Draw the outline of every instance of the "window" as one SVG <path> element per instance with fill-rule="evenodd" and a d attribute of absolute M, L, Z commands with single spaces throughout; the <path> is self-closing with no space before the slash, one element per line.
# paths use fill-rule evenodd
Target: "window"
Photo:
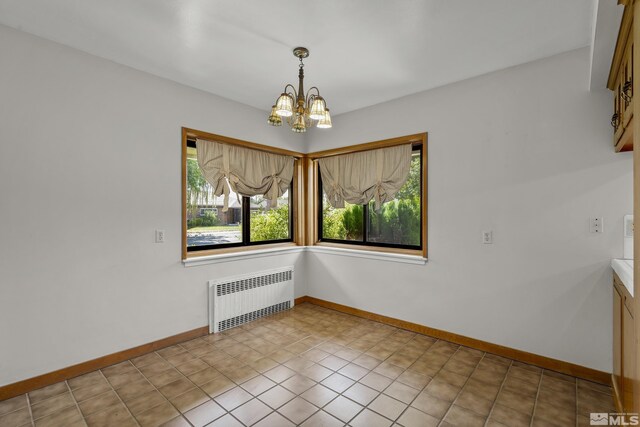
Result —
<path fill-rule="evenodd" d="M 379 250 L 387 250 L 392 252 L 419 253 L 426 257 L 426 187 L 425 183 L 426 159 L 426 134 L 422 135 L 398 139 L 398 143 L 412 142 L 412 152 L 408 179 L 392 200 L 382 204 L 376 211 L 374 201 L 361 205 L 355 205 L 345 202 L 345 208 L 335 208 L 330 204 L 322 187 L 321 171 L 317 168 L 316 196 L 318 201 L 316 241 L 320 244 L 326 243 L 331 244 L 352 245 L 356 248 Z M 385 141 L 354 147 L 351 151 L 348 147 L 338 150 L 340 154 L 369 150 L 385 145 Z M 324 152 L 323 156 L 334 155 L 330 152 Z"/>
<path fill-rule="evenodd" d="M 226 249 L 232 250 L 257 245 L 294 242 L 294 186 L 295 176 L 286 192 L 277 199 L 276 207 L 266 196 L 257 195 L 250 197 L 243 197 L 231 191 L 228 201 L 228 210 L 224 212 L 224 196 L 214 196 L 214 190 L 205 178 L 198 164 L 195 137 L 183 136 L 184 169 L 183 210 L 184 217 L 183 228 L 183 259 L 193 256 L 207 255 L 211 250 Z M 259 147 L 271 148 L 245 142 L 250 148 Z M 228 139 L 215 135 L 216 140 L 224 142 Z"/>

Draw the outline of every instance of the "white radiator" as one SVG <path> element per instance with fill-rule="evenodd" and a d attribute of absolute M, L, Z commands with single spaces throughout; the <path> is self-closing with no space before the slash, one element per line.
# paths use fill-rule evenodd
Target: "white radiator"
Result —
<path fill-rule="evenodd" d="M 255 319 L 291 308 L 294 304 L 294 267 L 285 267 L 279 269 L 269 270 L 231 277 L 223 278 L 209 281 L 209 327 L 210 333 L 217 333 L 251 321 Z"/>

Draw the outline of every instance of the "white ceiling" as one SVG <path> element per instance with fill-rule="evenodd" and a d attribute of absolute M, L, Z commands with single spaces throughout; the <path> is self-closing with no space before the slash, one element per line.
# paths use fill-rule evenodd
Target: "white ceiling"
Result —
<path fill-rule="evenodd" d="M 297 82 L 297 59 L 290 53 L 293 46 L 307 46 L 312 54 L 306 61 L 306 87 L 318 86 L 335 115 L 507 67 L 589 45 L 593 18 L 593 1 L 585 0 L 326 0 L 318 1 L 278 0 L 0 0 L 0 23 L 160 76 L 265 110 L 269 109 L 285 84 Z"/>

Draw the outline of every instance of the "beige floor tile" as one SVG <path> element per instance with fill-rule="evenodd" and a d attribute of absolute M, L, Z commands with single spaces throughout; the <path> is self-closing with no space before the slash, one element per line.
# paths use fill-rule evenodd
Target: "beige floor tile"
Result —
<path fill-rule="evenodd" d="M 432 396 L 422 391 L 410 405 L 438 419 L 443 418 L 445 414 L 451 405 L 449 401 Z"/>
<path fill-rule="evenodd" d="M 165 402 L 166 400 L 158 391 L 154 390 L 149 392 L 127 402 L 126 406 L 128 407 L 131 413 L 135 416 L 147 411 L 152 408 Z"/>
<path fill-rule="evenodd" d="M 258 396 L 277 384 L 265 376 L 260 375 L 255 377 L 248 381 L 247 381 L 240 385 L 244 389 L 254 396 Z"/>
<path fill-rule="evenodd" d="M 226 414 L 226 411 L 219 405 L 215 402 L 210 400 L 209 401 L 201 405 L 188 411 L 184 414 L 188 421 L 196 427 L 204 426 Z"/>
<path fill-rule="evenodd" d="M 191 427 L 191 424 L 182 416 L 178 416 L 167 422 L 163 424 L 162 423 L 162 427 Z"/>
<path fill-rule="evenodd" d="M 366 354 L 362 354 L 351 362 L 370 370 L 374 369 L 383 361 L 372 356 Z"/>
<path fill-rule="evenodd" d="M 109 391 L 93 397 L 82 402 L 79 402 L 78 405 L 82 413 L 85 417 L 93 413 L 98 412 L 107 408 L 115 406 L 120 404 L 120 400 L 114 391 Z"/>
<path fill-rule="evenodd" d="M 66 382 L 60 382 L 28 393 L 31 405 L 41 402 L 55 396 L 57 396 L 68 391 L 69 390 L 67 386 Z"/>
<path fill-rule="evenodd" d="M 265 392 L 258 396 L 259 399 L 271 407 L 271 408 L 276 409 L 280 407 L 291 400 L 297 396 L 281 386 L 278 385 Z"/>
<path fill-rule="evenodd" d="M 455 405 L 453 405 L 448 412 L 445 417 L 443 421 L 450 424 L 454 426 L 477 427 L 483 427 L 485 423 L 485 417 L 479 415 L 473 412 Z"/>
<path fill-rule="evenodd" d="M 424 390 L 427 393 L 433 396 L 452 402 L 454 401 L 460 391 L 461 387 L 453 385 L 441 379 L 436 379 L 434 378 Z"/>
<path fill-rule="evenodd" d="M 356 382 L 351 379 L 337 373 L 334 373 L 320 383 L 338 393 L 342 393 L 343 392 L 350 387 Z"/>
<path fill-rule="evenodd" d="M 209 365 L 203 361 L 199 359 L 194 359 L 182 364 L 177 366 L 176 369 L 182 373 L 183 375 L 188 376 L 209 367 Z"/>
<path fill-rule="evenodd" d="M 173 366 L 167 362 L 162 359 L 151 364 L 143 366 L 138 368 L 142 374 L 148 378 L 159 374 L 173 368 Z"/>
<path fill-rule="evenodd" d="M 238 407 L 244 403 L 252 399 L 253 396 L 240 387 L 235 387 L 230 390 L 214 398 L 214 400 L 226 410 L 230 411 Z"/>
<path fill-rule="evenodd" d="M 150 365 L 158 362 L 162 360 L 160 356 L 154 352 L 131 359 L 132 364 L 138 368 Z"/>
<path fill-rule="evenodd" d="M 297 395 L 301 394 L 316 384 L 313 380 L 301 375 L 295 375 L 282 382 L 281 385 L 290 391 Z"/>
<path fill-rule="evenodd" d="M 405 409 L 408 406 L 404 403 L 383 394 L 380 394 L 373 402 L 369 404 L 368 408 L 374 411 L 383 416 L 392 420 L 396 420 Z"/>
<path fill-rule="evenodd" d="M 131 415 L 122 404 L 109 408 L 93 414 L 85 418 L 85 420 L 89 427 L 110 427 L 114 426 L 123 427 L 136 426 L 138 425 Z"/>
<path fill-rule="evenodd" d="M 535 397 L 520 394 L 513 391 L 506 389 L 500 390 L 500 392 L 496 400 L 497 403 L 527 415 L 532 415 L 534 406 L 536 400 Z M 575 409 L 575 402 L 574 407 Z"/>
<path fill-rule="evenodd" d="M 324 407 L 323 410 L 344 422 L 347 423 L 357 415 L 363 408 L 363 406 L 347 398 L 342 396 L 338 396 Z"/>
<path fill-rule="evenodd" d="M 156 387 L 158 388 L 177 380 L 184 377 L 180 372 L 173 368 L 170 369 L 165 370 L 160 373 L 153 375 L 147 377 L 148 381 Z"/>
<path fill-rule="evenodd" d="M 168 402 L 166 401 L 136 416 L 137 420 L 142 427 L 154 427 L 159 426 L 179 415 L 178 411 Z"/>
<path fill-rule="evenodd" d="M 32 415 L 35 420 L 44 416 L 60 410 L 69 406 L 76 405 L 72 397 L 70 392 L 66 392 L 50 398 L 46 400 L 42 401 L 31 406 Z"/>
<path fill-rule="evenodd" d="M 576 421 L 576 413 L 575 406 L 571 407 L 559 407 L 543 401 L 537 401 L 534 413 L 534 418 L 536 418 L 560 425 L 575 425 Z"/>
<path fill-rule="evenodd" d="M 278 413 L 274 412 L 268 416 L 263 419 L 257 423 L 252 426 L 254 427 L 294 427 L 295 425 L 291 422 Z"/>
<path fill-rule="evenodd" d="M 280 366 L 274 368 L 268 371 L 263 374 L 264 375 L 273 381 L 277 383 L 284 381 L 294 375 L 295 375 L 295 371 L 292 370 L 284 366 L 280 365 Z"/>
<path fill-rule="evenodd" d="M 245 427 L 231 415 L 227 414 L 217 419 L 213 422 L 211 424 L 207 424 L 207 427 Z M 194 424 L 195 427 L 199 427 L 198 426 Z"/>
<path fill-rule="evenodd" d="M 457 398 L 454 404 L 457 406 L 470 410 L 475 413 L 482 416 L 487 417 L 493 405 L 493 401 L 480 397 L 467 391 L 463 391 Z"/>
<path fill-rule="evenodd" d="M 318 364 L 314 364 L 301 371 L 301 374 L 317 382 L 319 382 L 323 380 L 329 376 L 333 374 L 333 371 L 325 367 Z"/>
<path fill-rule="evenodd" d="M 124 374 L 128 372 L 133 372 L 137 370 L 130 361 L 125 361 L 120 363 L 110 366 L 106 368 L 102 369 L 102 374 L 103 373 L 105 377 L 109 378 L 113 376 L 120 375 Z"/>
<path fill-rule="evenodd" d="M 278 366 L 278 362 L 268 357 L 264 357 L 262 358 L 248 363 L 248 365 L 257 371 L 263 373 L 272 369 Z"/>
<path fill-rule="evenodd" d="M 393 380 L 375 372 L 371 372 L 358 381 L 365 385 L 378 391 L 382 391 L 391 384 Z"/>
<path fill-rule="evenodd" d="M 196 387 L 192 382 L 185 378 L 181 378 L 163 386 L 158 389 L 167 399 L 171 398 L 186 392 Z"/>
<path fill-rule="evenodd" d="M 91 386 L 104 381 L 104 378 L 100 371 L 95 371 L 87 374 L 76 377 L 71 379 L 67 381 L 70 388 L 74 390 L 78 388 Z"/>
<path fill-rule="evenodd" d="M 150 392 L 154 390 L 154 386 L 145 379 L 132 383 L 130 383 L 115 391 L 125 403 L 138 397 Z"/>
<path fill-rule="evenodd" d="M 321 365 L 333 371 L 338 371 L 349 363 L 349 361 L 338 357 L 334 355 L 331 355 L 318 362 Z"/>
<path fill-rule="evenodd" d="M 197 388 L 194 388 L 182 394 L 176 396 L 169 399 L 172 404 L 182 413 L 184 413 L 210 400 L 209 396 L 201 390 Z"/>
<path fill-rule="evenodd" d="M 300 397 L 296 397 L 278 409 L 278 412 L 284 416 L 295 424 L 300 424 L 318 410 L 318 408 Z"/>
<path fill-rule="evenodd" d="M 117 375 L 113 375 L 108 377 L 108 381 L 114 389 L 118 389 L 127 384 L 131 383 L 145 379 L 145 377 L 139 372 L 137 370 L 133 371 L 130 371 L 123 374 Z M 81 388 L 77 390 L 82 390 Z"/>
<path fill-rule="evenodd" d="M 358 381 L 370 372 L 369 370 L 354 363 L 350 363 L 339 370 L 338 372 L 343 375 L 353 380 Z"/>
<path fill-rule="evenodd" d="M 90 398 L 96 396 L 112 389 L 105 379 L 102 380 L 93 384 L 88 386 L 75 389 L 72 392 L 74 397 L 76 401 L 81 402 Z"/>
<path fill-rule="evenodd" d="M 411 403 L 414 399 L 420 392 L 420 391 L 406 385 L 397 381 L 395 381 L 384 390 L 384 394 L 394 398 L 407 404 Z"/>
<path fill-rule="evenodd" d="M 420 391 L 430 382 L 432 378 L 428 376 L 409 370 L 405 370 L 396 380 Z"/>
<path fill-rule="evenodd" d="M 260 420 L 265 417 L 273 411 L 272 409 L 257 399 L 252 399 L 231 412 L 231 414 L 245 425 L 250 426 L 256 423 Z"/>
<path fill-rule="evenodd" d="M 16 410 L 0 416 L 0 426 L 21 426 L 27 424 L 31 422 L 31 416 L 28 408 L 24 407 L 24 408 Z"/>
<path fill-rule="evenodd" d="M 71 406 L 46 416 L 35 421 L 36 427 L 58 427 L 62 426 L 67 427 L 84 426 L 85 424 L 82 416 L 79 410 L 75 406 Z"/>
<path fill-rule="evenodd" d="M 525 427 L 530 425 L 531 419 L 530 415 L 523 414 L 510 408 L 504 406 L 499 404 L 495 404 L 493 408 L 489 417 L 489 420 L 504 424 L 505 425 L 516 427 Z"/>
<path fill-rule="evenodd" d="M 410 406 L 400 417 L 397 423 L 405 427 L 435 427 L 439 424 L 440 420 L 439 419 L 420 411 Z"/>
<path fill-rule="evenodd" d="M 27 402 L 26 395 L 22 394 L 24 395 L 17 396 L 8 400 L 0 401 L 0 416 L 17 410 L 23 408 L 27 406 Z"/>
<path fill-rule="evenodd" d="M 364 406 L 368 405 L 372 401 L 381 393 L 360 383 L 356 383 L 342 394 L 360 404 Z"/>

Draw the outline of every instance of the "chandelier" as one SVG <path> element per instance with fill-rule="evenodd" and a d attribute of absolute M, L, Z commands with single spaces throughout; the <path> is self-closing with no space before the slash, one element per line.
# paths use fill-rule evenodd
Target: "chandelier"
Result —
<path fill-rule="evenodd" d="M 293 132 L 300 133 L 306 132 L 307 128 L 312 126 L 315 122 L 316 127 L 321 128 L 331 128 L 332 126 L 330 114 L 325 101 L 321 96 L 317 87 L 311 87 L 305 95 L 303 86 L 304 72 L 304 66 L 303 59 L 309 56 L 309 49 L 302 47 L 296 47 L 293 51 L 293 55 L 300 59 L 299 70 L 299 84 L 297 93 L 294 86 L 290 84 L 286 85 L 283 92 L 278 98 L 275 105 L 272 106 L 271 112 L 268 118 L 268 124 L 275 126 L 281 126 L 284 118 L 287 122 Z"/>

